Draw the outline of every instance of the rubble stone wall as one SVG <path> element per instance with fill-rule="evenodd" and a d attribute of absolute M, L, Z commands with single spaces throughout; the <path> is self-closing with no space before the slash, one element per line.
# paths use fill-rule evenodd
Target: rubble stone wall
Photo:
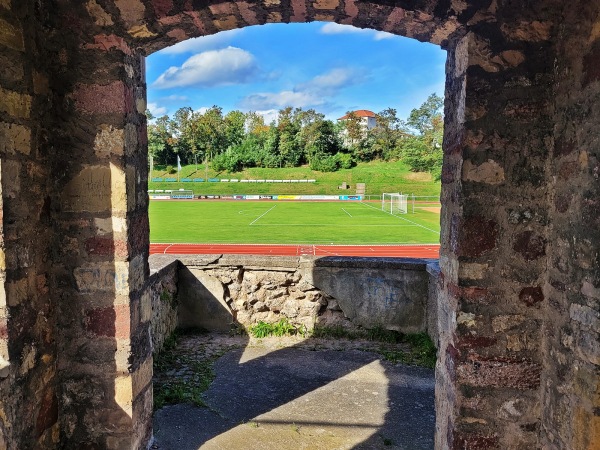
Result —
<path fill-rule="evenodd" d="M 180 261 L 178 298 L 179 326 L 183 328 L 198 327 L 213 331 L 228 331 L 234 326 L 249 327 L 261 321 L 274 323 L 284 318 L 301 330 L 311 331 L 315 326 L 341 326 L 348 329 L 380 327 L 405 333 L 425 332 L 427 328 L 427 314 L 428 278 L 425 261 L 419 260 L 384 258 L 362 258 L 272 257 L 229 255 L 204 255 L 188 256 L 182 255 L 177 257 Z M 159 264 L 163 256 L 152 256 L 151 261 Z"/>
<path fill-rule="evenodd" d="M 160 352 L 166 339 L 170 337 L 177 329 L 178 321 L 178 300 L 179 262 L 173 259 L 169 259 L 153 263 L 151 257 L 150 264 L 151 274 L 148 281 L 148 285 L 145 292 L 142 297 L 142 308 L 143 314 L 151 315 L 151 333 L 153 354 Z"/>
<path fill-rule="evenodd" d="M 551 193 L 548 211 L 552 224 L 548 238 L 548 269 L 543 289 L 543 300 L 540 305 L 544 320 L 542 330 L 543 359 L 541 413 L 541 445 L 547 448 L 567 448 L 593 450 L 600 448 L 600 144 L 600 3 L 586 2 L 575 8 L 564 6 L 562 23 L 558 30 L 557 43 L 559 57 L 555 66 L 554 117 L 554 148 L 549 161 L 552 177 L 550 185 Z"/>

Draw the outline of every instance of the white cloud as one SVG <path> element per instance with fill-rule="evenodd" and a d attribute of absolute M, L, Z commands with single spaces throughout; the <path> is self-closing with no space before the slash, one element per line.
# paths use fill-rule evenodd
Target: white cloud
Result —
<path fill-rule="evenodd" d="M 233 37 L 242 31 L 239 29 L 235 29 L 222 32 L 212 35 L 193 38 L 180 42 L 170 47 L 163 49 L 159 53 L 163 55 L 173 55 L 187 53 L 197 53 L 222 48 L 229 45 Z"/>
<path fill-rule="evenodd" d="M 175 101 L 173 102 L 186 101 L 190 99 L 186 96 L 178 95 L 168 95 L 170 96 L 162 97 L 161 96 L 161 100 L 166 101 Z"/>
<path fill-rule="evenodd" d="M 159 117 L 163 116 L 168 113 L 167 112 L 167 108 L 163 106 L 158 106 L 158 104 L 153 102 L 147 104 L 147 108 L 154 117 Z"/>
<path fill-rule="evenodd" d="M 331 22 L 322 26 L 320 30 L 320 34 L 357 34 L 372 35 L 372 38 L 376 41 L 392 38 L 394 35 L 390 33 L 369 29 L 365 29 L 359 28 L 349 25 L 343 25 Z"/>
<path fill-rule="evenodd" d="M 304 108 L 317 106 L 325 103 L 324 99 L 309 92 L 286 91 L 282 91 L 277 93 L 262 93 L 252 94 L 246 97 L 242 101 L 242 107 L 252 110 L 280 109 L 288 106 L 295 107 Z"/>
<path fill-rule="evenodd" d="M 331 98 L 335 96 L 339 91 L 345 87 L 359 83 L 365 79 L 365 75 L 360 71 L 348 68 L 336 68 L 315 77 L 310 81 L 296 85 L 292 90 L 287 90 L 271 93 L 256 93 L 245 97 L 241 102 L 241 107 L 253 110 L 264 110 L 279 109 L 287 107 L 309 108 L 322 107 L 328 104 Z"/>
<path fill-rule="evenodd" d="M 222 85 L 243 84 L 256 79 L 259 71 L 254 56 L 247 51 L 234 47 L 228 47 L 220 50 L 212 50 L 197 54 L 189 58 L 179 67 L 171 67 L 157 78 L 151 87 L 162 89 L 178 87 L 195 86 L 212 87 Z"/>
<path fill-rule="evenodd" d="M 258 114 L 261 115 L 264 119 L 265 124 L 269 124 L 274 121 L 276 122 L 278 117 L 278 109 L 269 109 L 271 110 L 258 111 L 254 111 Z"/>

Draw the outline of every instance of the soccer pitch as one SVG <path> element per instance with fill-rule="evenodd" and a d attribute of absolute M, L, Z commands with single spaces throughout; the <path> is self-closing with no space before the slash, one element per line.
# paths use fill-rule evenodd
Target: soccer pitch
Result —
<path fill-rule="evenodd" d="M 422 210 L 412 213 L 394 216 L 382 211 L 377 203 L 344 202 L 272 201 L 172 201 L 150 201 L 149 213 L 150 219 L 150 242 L 155 243 L 169 243 L 308 244 L 439 244 L 439 212 Z"/>

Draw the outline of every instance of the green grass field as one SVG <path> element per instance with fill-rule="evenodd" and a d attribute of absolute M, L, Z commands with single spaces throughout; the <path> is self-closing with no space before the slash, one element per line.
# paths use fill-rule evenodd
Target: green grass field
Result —
<path fill-rule="evenodd" d="M 366 183 L 366 195 L 379 195 L 383 192 L 401 192 L 418 196 L 440 196 L 441 183 L 434 181 L 429 173 L 413 173 L 400 161 L 385 162 L 375 161 L 367 163 L 361 163 L 352 168 L 329 173 L 313 171 L 308 167 L 266 169 L 262 168 L 253 168 L 234 173 L 208 171 L 208 178 L 245 179 L 315 179 L 316 183 L 259 183 L 161 182 L 148 181 L 148 189 L 166 189 L 177 190 L 181 188 L 193 190 L 197 194 L 291 194 L 320 195 L 355 194 L 356 183 Z M 206 178 L 204 166 L 199 164 L 198 169 L 193 165 L 184 166 L 180 174 L 180 178 Z M 167 174 L 164 170 L 156 168 L 149 178 L 177 178 L 177 174 Z M 344 182 L 350 185 L 350 189 L 343 191 L 337 188 Z"/>
<path fill-rule="evenodd" d="M 439 242 L 439 213 L 435 207 L 419 208 L 413 213 L 394 216 L 381 211 L 379 203 L 342 202 L 230 201 L 151 201 L 149 210 L 150 218 L 150 240 L 154 243 L 255 243 L 290 244 L 430 244 Z"/>

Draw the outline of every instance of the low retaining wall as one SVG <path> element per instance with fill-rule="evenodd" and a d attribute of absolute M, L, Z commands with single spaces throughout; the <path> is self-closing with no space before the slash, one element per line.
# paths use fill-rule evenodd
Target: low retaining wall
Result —
<path fill-rule="evenodd" d="M 371 328 L 379 326 L 406 333 L 430 331 L 432 320 L 428 320 L 429 276 L 427 269 L 428 261 L 413 259 L 341 257 L 275 257 L 248 255 L 182 255 L 175 257 L 180 261 L 176 283 L 178 326 L 184 328 L 198 327 L 215 331 L 226 331 L 236 324 L 245 328 L 260 321 L 275 322 L 284 317 L 295 325 L 311 330 L 315 325 Z M 150 259 L 151 267 L 172 264 L 174 257 L 154 254 Z M 168 319 L 172 313 L 156 312 L 156 320 L 161 321 L 161 314 Z M 158 335 L 173 326 L 156 326 Z M 161 269 L 161 273 L 173 280 L 172 274 Z M 166 309 L 158 303 L 157 310 Z M 159 301 L 155 292 L 153 302 Z"/>
<path fill-rule="evenodd" d="M 150 275 L 148 286 L 144 295 L 143 304 L 147 304 L 151 305 L 152 315 L 151 328 L 153 351 L 157 352 L 161 350 L 165 340 L 174 332 L 178 325 L 178 283 L 180 264 L 178 260 L 174 258 L 153 258 L 151 257 L 149 261 L 151 274 Z"/>

